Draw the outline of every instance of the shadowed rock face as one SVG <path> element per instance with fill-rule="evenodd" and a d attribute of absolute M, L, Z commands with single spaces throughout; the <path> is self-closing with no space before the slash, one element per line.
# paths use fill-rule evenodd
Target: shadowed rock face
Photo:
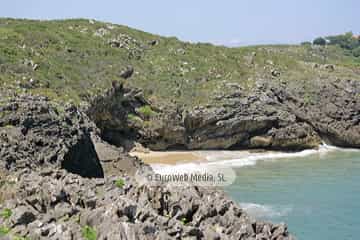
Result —
<path fill-rule="evenodd" d="M 134 89 L 124 88 L 120 85 L 114 87 L 101 96 L 97 96 L 92 102 L 86 112 L 90 119 L 95 122 L 97 127 L 101 129 L 101 138 L 117 146 L 125 147 L 125 149 L 132 148 L 132 142 L 139 137 L 139 128 L 129 121 L 129 115 L 136 115 L 136 109 L 149 104 L 149 103 L 144 97 L 140 89 Z"/>
<path fill-rule="evenodd" d="M 61 168 L 68 170 L 69 172 L 77 174 L 84 177 L 94 177 L 99 178 L 104 177 L 104 174 L 96 152 L 89 136 L 81 138 L 74 146 L 72 146 L 68 153 L 64 156 L 64 160 L 61 163 Z"/>
<path fill-rule="evenodd" d="M 104 177 L 103 171 L 93 145 L 91 141 L 89 132 L 92 126 L 88 122 L 85 115 L 81 114 L 76 108 L 69 106 L 65 108 L 63 113 L 59 113 L 56 109 L 46 98 L 29 96 L 21 96 L 12 98 L 4 98 L 1 108 L 0 129 L 0 163 L 2 168 L 13 171 L 21 169 L 36 169 L 48 166 L 53 166 L 56 168 L 64 168 L 71 172 L 78 174 L 85 177 Z"/>

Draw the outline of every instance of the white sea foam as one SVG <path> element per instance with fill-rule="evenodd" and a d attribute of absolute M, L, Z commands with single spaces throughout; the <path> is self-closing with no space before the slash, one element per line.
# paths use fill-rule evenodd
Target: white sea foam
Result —
<path fill-rule="evenodd" d="M 290 206 L 278 206 L 280 207 L 268 205 L 264 205 L 253 203 L 239 203 L 240 207 L 244 209 L 250 216 L 257 218 L 270 218 L 287 216 L 294 209 Z"/>
<path fill-rule="evenodd" d="M 324 142 L 323 142 L 321 146 L 320 144 L 320 151 L 321 149 L 334 150 L 338 151 L 351 152 L 360 152 L 360 149 L 352 148 L 343 148 L 330 145 L 329 145 Z"/>
<path fill-rule="evenodd" d="M 286 158 L 300 157 L 304 157 L 309 155 L 318 153 L 319 150 L 303 150 L 305 151 L 291 153 L 283 152 L 273 152 L 257 153 L 249 154 L 245 156 L 239 158 L 231 159 L 224 159 L 214 160 L 208 163 L 210 165 L 226 165 L 235 167 L 239 167 L 255 165 L 257 161 L 262 160 L 270 160 Z"/>
<path fill-rule="evenodd" d="M 359 149 L 341 148 L 329 145 L 324 143 L 317 149 L 310 149 L 297 152 L 289 152 L 271 151 L 259 152 L 255 153 L 247 151 L 197 151 L 196 153 L 204 157 L 208 161 L 197 163 L 180 163 L 175 165 L 157 164 L 152 164 L 154 171 L 160 173 L 186 173 L 196 171 L 200 169 L 213 168 L 214 166 L 219 167 L 240 167 L 251 166 L 255 165 L 259 161 L 268 161 L 281 159 L 298 158 L 305 157 L 316 154 L 323 155 L 335 151 L 343 151 L 345 152 L 360 151 Z"/>
<path fill-rule="evenodd" d="M 317 149 L 310 149 L 297 152 L 282 152 L 270 151 L 257 153 L 253 153 L 245 151 L 226 151 L 210 152 L 204 153 L 209 165 L 224 165 L 232 167 L 240 167 L 256 165 L 258 161 L 283 159 L 305 157 L 317 154 L 323 155 L 335 151 L 343 151 L 345 152 L 360 151 L 359 149 L 341 148 L 329 145 L 324 143 Z"/>

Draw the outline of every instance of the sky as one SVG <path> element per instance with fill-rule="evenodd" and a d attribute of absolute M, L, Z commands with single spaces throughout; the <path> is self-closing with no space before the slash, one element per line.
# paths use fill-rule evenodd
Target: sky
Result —
<path fill-rule="evenodd" d="M 211 0 L 103 0 L 99 1 L 89 0 L 0 0 L 0 17 L 43 19 L 88 18 L 125 25 L 145 31 L 166 36 L 175 36 L 182 40 L 194 42 L 208 42 L 230 46 L 265 44 L 291 44 L 311 40 L 319 36 L 324 36 L 352 31 L 356 34 L 360 33 L 359 17 L 360 13 L 360 0 L 354 0 Z"/>

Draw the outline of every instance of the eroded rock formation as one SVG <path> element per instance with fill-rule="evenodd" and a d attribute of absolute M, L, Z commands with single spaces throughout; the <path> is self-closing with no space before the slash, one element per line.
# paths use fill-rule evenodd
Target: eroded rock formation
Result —
<path fill-rule="evenodd" d="M 263 83 L 250 92 L 239 90 L 227 96 L 215 97 L 214 101 L 206 106 L 188 107 L 182 107 L 176 106 L 160 109 L 154 105 L 154 114 L 146 119 L 135 111 L 138 107 L 151 104 L 144 99 L 140 90 L 121 89 L 120 91 L 112 91 L 96 100 L 102 104 L 94 103 L 89 115 L 103 130 L 106 139 L 114 144 L 121 145 L 130 134 L 133 140 L 138 141 L 151 149 L 162 150 L 173 148 L 196 149 L 264 148 L 286 150 L 299 150 L 318 147 L 322 141 L 344 147 L 360 147 L 360 103 L 359 99 L 360 85 L 357 81 L 345 80 L 336 81 L 331 84 L 321 80 L 312 82 L 314 85 L 310 95 L 305 95 L 303 87 L 291 85 L 278 85 Z M 133 115 L 136 121 L 129 121 L 129 115 Z"/>

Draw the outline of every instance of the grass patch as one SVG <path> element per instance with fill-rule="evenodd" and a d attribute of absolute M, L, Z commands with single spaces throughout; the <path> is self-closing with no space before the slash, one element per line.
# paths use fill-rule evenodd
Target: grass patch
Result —
<path fill-rule="evenodd" d="M 115 183 L 116 187 L 121 188 L 123 188 L 125 184 L 125 181 L 123 179 L 119 179 L 115 181 Z"/>
<path fill-rule="evenodd" d="M 142 119 L 136 115 L 134 114 L 128 114 L 127 116 L 127 120 L 132 123 L 136 124 L 140 124 L 142 123 Z"/>
<path fill-rule="evenodd" d="M 6 219 L 10 218 L 12 214 L 12 210 L 10 209 L 6 208 L 2 210 L 1 215 L 2 218 Z"/>
<path fill-rule="evenodd" d="M 304 100 L 303 98 L 305 105 L 309 105 L 313 102 L 312 98 L 309 94 L 305 94 L 304 96 Z"/>
<path fill-rule="evenodd" d="M 15 236 L 14 235 L 13 240 L 29 240 L 31 239 L 27 237 Z"/>
<path fill-rule="evenodd" d="M 95 229 L 89 226 L 84 226 L 82 229 L 82 236 L 83 236 L 85 240 L 97 240 L 97 233 Z"/>
<path fill-rule="evenodd" d="M 5 236 L 10 232 L 10 228 L 3 226 L 1 226 L 0 229 L 0 236 Z"/>

